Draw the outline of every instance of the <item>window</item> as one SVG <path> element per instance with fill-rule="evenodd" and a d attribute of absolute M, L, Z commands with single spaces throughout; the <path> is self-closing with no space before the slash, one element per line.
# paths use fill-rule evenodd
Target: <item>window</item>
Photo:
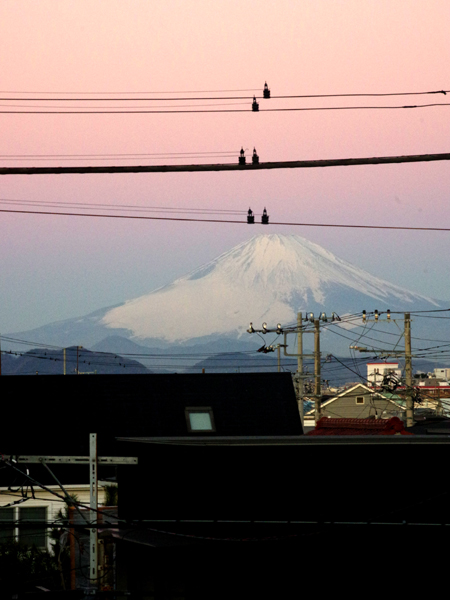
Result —
<path fill-rule="evenodd" d="M 39 548 L 45 548 L 47 545 L 47 530 L 42 524 L 47 522 L 47 507 L 42 507 L 31 506 L 29 507 L 16 507 L 0 508 L 0 544 L 12 540 L 28 545 L 34 545 Z"/>
<path fill-rule="evenodd" d="M 365 400 L 363 396 L 360 396 L 356 397 L 356 403 L 357 405 L 361 405 L 365 404 Z"/>
<path fill-rule="evenodd" d="M 209 407 L 187 407 L 185 410 L 185 414 L 188 430 L 190 432 L 198 433 L 211 432 L 215 431 L 215 427 L 213 413 L 212 409 Z"/>

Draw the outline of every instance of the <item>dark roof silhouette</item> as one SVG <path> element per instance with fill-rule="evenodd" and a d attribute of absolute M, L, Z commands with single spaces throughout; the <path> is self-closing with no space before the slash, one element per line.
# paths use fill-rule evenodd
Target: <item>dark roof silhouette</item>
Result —
<path fill-rule="evenodd" d="M 188 431 L 185 412 L 186 407 L 209 407 L 212 411 L 216 430 L 208 435 L 227 436 L 273 436 L 302 434 L 302 430 L 291 375 L 287 373 L 236 373 L 232 374 L 160 374 L 61 376 L 14 376 L 2 378 L 3 402 L 2 421 L 14 426 L 4 428 L 2 435 L 2 452 L 8 454 L 88 455 L 88 433 L 98 433 L 99 454 L 112 455 L 123 452 L 123 448 L 117 449 L 116 437 L 188 436 L 199 435 Z M 23 403 L 19 410 L 17 402 L 19 398 Z"/>

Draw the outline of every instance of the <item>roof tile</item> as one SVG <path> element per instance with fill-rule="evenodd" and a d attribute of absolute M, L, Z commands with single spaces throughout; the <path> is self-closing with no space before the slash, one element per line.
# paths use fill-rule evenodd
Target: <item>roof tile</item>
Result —
<path fill-rule="evenodd" d="M 381 419 L 367 418 L 363 419 L 351 418 L 332 418 L 322 417 L 316 424 L 316 428 L 306 435 L 393 435 L 397 434 L 406 435 L 412 435 L 412 433 L 406 431 L 403 422 L 397 417 L 393 417 L 389 419 Z"/>

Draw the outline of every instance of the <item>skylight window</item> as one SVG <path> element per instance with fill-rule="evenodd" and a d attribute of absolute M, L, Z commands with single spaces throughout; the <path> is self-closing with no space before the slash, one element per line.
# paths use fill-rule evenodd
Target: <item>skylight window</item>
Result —
<path fill-rule="evenodd" d="M 198 433 L 207 432 L 211 432 L 215 431 L 213 412 L 210 407 L 186 407 L 185 413 L 188 430 L 190 432 Z"/>

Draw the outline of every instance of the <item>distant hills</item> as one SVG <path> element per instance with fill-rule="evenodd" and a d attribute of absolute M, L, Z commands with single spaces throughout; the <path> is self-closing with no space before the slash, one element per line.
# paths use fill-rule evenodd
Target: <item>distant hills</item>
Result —
<path fill-rule="evenodd" d="M 186 361 L 182 361 L 183 355 L 161 355 L 155 361 L 155 368 L 151 371 L 137 361 L 117 354 L 91 351 L 83 348 L 78 350 L 78 369 L 80 375 L 161 373 L 175 372 L 200 373 L 224 373 L 277 371 L 278 367 L 277 353 L 260 354 L 255 351 L 244 353 L 223 353 L 208 355 L 191 364 L 196 357 L 186 355 Z M 22 353 L 2 353 L 2 375 L 62 375 L 64 371 L 63 351 L 41 348 Z M 359 380 L 359 376 L 364 380 L 366 373 L 366 364 L 361 360 L 357 365 L 352 358 L 341 357 L 329 362 L 323 362 L 321 378 L 332 386 L 338 386 Z M 76 375 L 77 365 L 77 347 L 66 348 L 66 375 Z M 297 367 L 297 362 L 295 358 L 281 356 L 281 370 L 294 373 Z M 432 371 L 434 363 L 421 359 L 415 361 L 415 370 Z M 305 360 L 304 369 L 311 376 L 304 381 L 313 385 L 314 364 L 311 360 Z"/>
<path fill-rule="evenodd" d="M 76 375 L 78 369 L 78 374 L 104 374 L 127 373 L 150 373 L 152 372 L 137 361 L 122 357 L 118 355 L 98 352 L 93 352 L 83 348 L 69 347 L 65 353 L 65 360 L 63 350 L 57 350 L 45 348 L 34 349 L 23 353 L 2 353 L 2 375 L 63 375 L 65 369 L 66 375 Z"/>

